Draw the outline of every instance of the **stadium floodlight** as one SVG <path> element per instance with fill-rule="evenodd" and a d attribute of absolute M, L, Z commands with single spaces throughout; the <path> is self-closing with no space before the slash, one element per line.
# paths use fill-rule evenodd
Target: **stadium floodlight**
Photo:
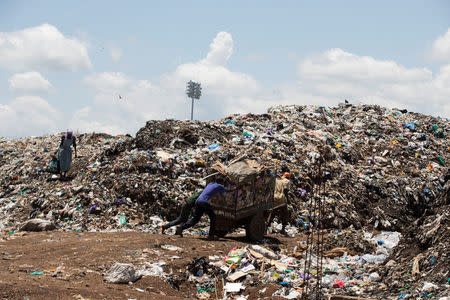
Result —
<path fill-rule="evenodd" d="M 186 93 L 189 98 L 191 98 L 192 102 L 191 107 L 191 120 L 193 120 L 193 115 L 194 99 L 199 99 L 201 96 L 201 91 L 202 89 L 200 83 L 193 82 L 191 79 L 187 84 L 187 86 Z"/>

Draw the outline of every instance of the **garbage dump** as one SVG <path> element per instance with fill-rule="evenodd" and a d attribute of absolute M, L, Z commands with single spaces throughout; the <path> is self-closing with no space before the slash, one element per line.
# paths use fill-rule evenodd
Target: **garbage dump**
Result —
<path fill-rule="evenodd" d="M 301 235 L 309 221 L 308 210 L 314 184 L 311 170 L 321 159 L 327 182 L 327 191 L 324 202 L 325 250 L 331 251 L 324 264 L 326 271 L 321 283 L 329 294 L 378 296 L 390 299 L 420 297 L 437 298 L 450 295 L 449 252 L 449 180 L 450 144 L 448 138 L 450 121 L 446 119 L 372 105 L 356 105 L 342 103 L 335 107 L 307 106 L 277 106 L 270 108 L 266 114 L 234 114 L 218 121 L 150 121 L 136 133 L 135 139 L 129 135 L 114 136 L 96 133 L 77 135 L 78 158 L 74 158 L 67 180 L 61 181 L 50 163 L 60 140 L 58 135 L 12 139 L 0 138 L 0 229 L 5 236 L 14 235 L 32 219 L 46 220 L 59 231 L 140 231 L 156 233 L 164 220 L 175 218 L 182 201 L 204 186 L 216 163 L 227 165 L 241 156 L 254 160 L 272 171 L 275 178 L 289 171 L 292 187 L 289 191 L 289 232 L 296 237 Z M 302 243 L 290 252 L 275 253 L 279 259 L 269 258 L 251 247 L 230 250 L 229 258 L 211 263 L 222 271 L 214 276 L 223 276 L 228 294 L 245 296 L 249 286 L 259 277 L 278 286 L 274 294 L 287 298 L 295 298 L 302 294 L 302 282 L 312 274 L 302 274 Z M 276 221 L 268 232 L 279 232 Z M 193 229 L 190 234 L 201 235 L 206 232 Z M 211 290 L 201 288 L 202 297 Z"/>

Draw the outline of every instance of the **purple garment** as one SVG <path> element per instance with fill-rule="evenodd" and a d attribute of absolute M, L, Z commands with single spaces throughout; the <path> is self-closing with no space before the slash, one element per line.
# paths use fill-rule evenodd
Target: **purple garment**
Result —
<path fill-rule="evenodd" d="M 73 131 L 71 129 L 67 129 L 65 136 L 65 138 L 66 140 L 71 138 L 73 134 Z"/>
<path fill-rule="evenodd" d="M 225 187 L 222 185 L 214 182 L 210 182 L 205 188 L 198 198 L 197 197 L 196 203 L 209 203 L 209 199 L 213 196 L 218 193 L 222 193 L 227 191 Z"/>

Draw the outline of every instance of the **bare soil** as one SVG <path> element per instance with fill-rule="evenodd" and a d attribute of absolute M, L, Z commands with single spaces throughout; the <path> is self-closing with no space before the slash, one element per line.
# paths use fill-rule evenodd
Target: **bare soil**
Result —
<path fill-rule="evenodd" d="M 0 238 L 0 295 L 2 299 L 163 299 L 189 299 L 196 298 L 197 290 L 194 284 L 185 280 L 186 266 L 193 258 L 213 255 L 224 256 L 235 246 L 241 247 L 248 243 L 243 236 L 231 236 L 215 241 L 208 241 L 204 238 L 192 236 L 179 237 L 171 235 L 159 235 L 135 232 L 85 233 L 55 231 L 38 233 L 20 233 Z M 146 261 L 151 262 L 165 260 L 168 264 L 163 267 L 166 272 L 182 279 L 178 290 L 169 283 L 166 278 L 145 276 L 132 284 L 112 284 L 103 282 L 103 274 L 116 262 L 131 263 L 138 267 Z M 246 292 L 250 295 L 249 299 L 260 297 L 269 297 L 278 287 L 267 283 L 260 283 L 255 286 L 247 288 Z M 294 247 L 300 239 L 272 235 L 268 237 L 271 243 L 277 243 L 281 248 Z M 180 252 L 162 249 L 160 245 L 171 245 L 183 248 Z M 221 299 L 222 287 L 221 280 L 217 279 L 217 296 Z M 39 275 L 29 275 L 37 271 L 44 272 Z M 216 295 L 211 292 L 211 299 L 216 299 Z M 58 266 L 62 272 L 55 275 Z M 258 292 L 266 287 L 265 293 Z M 173 256 L 181 257 L 174 260 Z"/>

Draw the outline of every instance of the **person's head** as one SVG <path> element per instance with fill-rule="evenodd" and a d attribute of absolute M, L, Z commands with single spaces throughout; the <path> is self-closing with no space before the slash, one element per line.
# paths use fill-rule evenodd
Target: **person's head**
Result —
<path fill-rule="evenodd" d="M 225 184 L 225 180 L 222 178 L 216 178 L 215 182 L 219 184 L 224 185 Z"/>
<path fill-rule="evenodd" d="M 65 138 L 68 139 L 72 138 L 73 133 L 71 129 L 67 129 L 66 133 Z"/>
<path fill-rule="evenodd" d="M 289 180 L 290 177 L 290 173 L 286 172 L 285 172 L 282 177 L 284 178 L 288 178 Z"/>

